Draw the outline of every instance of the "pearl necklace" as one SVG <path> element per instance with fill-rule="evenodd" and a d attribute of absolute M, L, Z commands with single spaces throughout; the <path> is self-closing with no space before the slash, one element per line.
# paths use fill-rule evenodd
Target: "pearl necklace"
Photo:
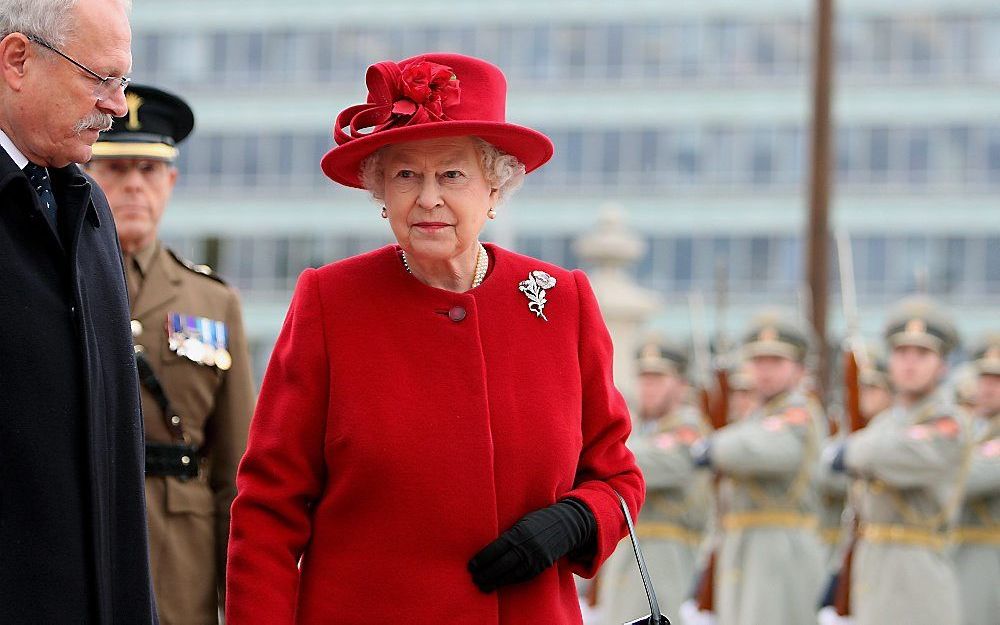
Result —
<path fill-rule="evenodd" d="M 480 244 L 475 268 L 474 277 L 471 288 L 473 289 L 479 286 L 483 281 L 487 272 L 489 264 L 489 259 L 488 254 L 484 246 Z M 401 251 L 402 260 L 405 270 L 412 275 L 413 273 L 409 266 L 405 251 Z"/>

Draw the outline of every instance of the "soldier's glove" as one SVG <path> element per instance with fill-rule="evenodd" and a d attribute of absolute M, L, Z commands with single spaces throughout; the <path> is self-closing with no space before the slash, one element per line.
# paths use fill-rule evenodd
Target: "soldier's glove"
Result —
<path fill-rule="evenodd" d="M 566 499 L 548 507 L 529 513 L 473 557 L 467 565 L 475 583 L 482 592 L 490 592 L 502 586 L 523 582 L 532 579 L 562 557 L 571 553 L 582 554 L 592 549 L 595 538 L 596 521 L 591 511 L 582 503 L 573 499 Z"/>
<path fill-rule="evenodd" d="M 690 446 L 690 452 L 691 458 L 695 467 L 700 468 L 712 468 L 711 449 L 711 443 L 709 439 L 703 437 Z"/>
<path fill-rule="evenodd" d="M 824 450 L 822 461 L 829 467 L 831 471 L 838 473 L 844 473 L 848 470 L 845 463 L 846 443 L 842 443 L 829 447 Z"/>

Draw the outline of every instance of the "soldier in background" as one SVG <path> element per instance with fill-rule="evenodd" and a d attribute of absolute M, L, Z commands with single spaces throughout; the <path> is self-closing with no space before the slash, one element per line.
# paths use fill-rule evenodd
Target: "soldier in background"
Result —
<path fill-rule="evenodd" d="M 829 463 L 821 463 L 817 485 L 820 502 L 820 535 L 828 556 L 832 556 L 831 566 L 835 571 L 841 564 L 837 548 L 848 537 L 844 536 L 843 515 L 850 480 L 843 472 L 831 470 Z M 877 344 L 865 341 L 856 357 L 858 364 L 858 384 L 860 413 L 865 425 L 892 405 L 893 398 L 884 351 Z M 823 457 L 834 455 L 849 433 L 845 423 L 840 425 L 836 438 L 827 441 Z M 844 396 L 848 393 L 845 387 Z"/>
<path fill-rule="evenodd" d="M 760 404 L 759 397 L 754 384 L 752 375 L 747 364 L 745 362 L 729 376 L 729 423 L 741 420 L 753 412 Z"/>
<path fill-rule="evenodd" d="M 192 131 L 193 112 L 181 99 L 156 89 L 135 85 L 125 92 L 130 113 L 99 138 L 88 171 L 107 193 L 123 251 L 140 383 L 146 442 L 146 493 L 152 575 L 161 625 L 198 625 L 217 622 L 224 582 L 230 506 L 235 494 L 235 472 L 245 447 L 254 398 L 248 349 L 244 334 L 240 302 L 235 292 L 205 266 L 195 266 L 175 254 L 157 239 L 158 226 L 179 173 L 174 166 L 178 144 Z"/>
<path fill-rule="evenodd" d="M 639 383 L 638 388 L 640 424 L 633 433 L 629 443 L 646 480 L 647 496 L 636 526 L 650 575 L 665 614 L 676 614 L 695 570 L 695 559 L 707 517 L 708 477 L 706 473 L 696 471 L 691 462 L 690 446 L 706 434 L 706 427 L 700 415 L 690 404 L 690 388 L 686 375 L 688 358 L 682 346 L 656 337 L 645 341 L 638 354 Z M 648 613 L 649 609 L 630 542 L 625 539 L 602 569 L 598 603 L 604 623 L 617 625 Z"/>
<path fill-rule="evenodd" d="M 866 423 L 889 408 L 893 402 L 893 394 L 885 352 L 879 345 L 872 343 L 865 344 L 866 361 L 860 364 L 859 378 L 860 386 L 860 406 L 862 415 Z"/>
<path fill-rule="evenodd" d="M 696 465 L 710 467 L 721 475 L 722 539 L 715 585 L 717 625 L 799 625 L 812 621 L 823 575 L 822 551 L 817 534 L 816 502 L 813 481 L 818 455 L 824 436 L 825 418 L 818 403 L 800 390 L 805 371 L 804 363 L 809 343 L 805 329 L 796 318 L 782 313 L 763 313 L 754 319 L 742 343 L 762 406 L 741 421 L 734 422 L 713 434 L 695 453 Z"/>
<path fill-rule="evenodd" d="M 978 373 L 978 387 L 976 397 L 977 412 L 972 427 L 973 448 L 965 491 L 965 500 L 960 512 L 956 536 L 956 547 L 953 557 L 957 573 L 964 625 L 994 625 L 1000 617 L 1000 516 L 1000 332 L 986 336 L 974 352 L 972 364 Z"/>
<path fill-rule="evenodd" d="M 859 499 L 860 537 L 854 558 L 851 589 L 851 611 L 858 625 L 884 625 L 891 622 L 912 625 L 958 623 L 960 619 L 959 597 L 953 567 L 943 552 L 949 528 L 959 500 L 968 450 L 961 420 L 955 416 L 954 407 L 938 390 L 945 373 L 947 356 L 959 340 L 953 322 L 935 303 L 922 296 L 902 301 L 890 316 L 884 333 L 890 351 L 889 370 L 896 401 L 890 409 L 875 417 L 867 427 L 851 435 L 831 461 L 833 470 L 846 470 L 861 481 L 862 490 Z"/>

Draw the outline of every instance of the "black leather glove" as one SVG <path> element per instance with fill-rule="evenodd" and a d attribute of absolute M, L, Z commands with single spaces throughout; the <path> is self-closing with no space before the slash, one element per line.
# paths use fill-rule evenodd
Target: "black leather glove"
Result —
<path fill-rule="evenodd" d="M 595 539 L 596 521 L 591 511 L 582 503 L 573 499 L 567 499 L 528 514 L 472 558 L 467 565 L 475 584 L 484 592 L 490 592 L 502 586 L 523 582 L 532 579 L 560 558 L 572 552 L 586 552 Z"/>

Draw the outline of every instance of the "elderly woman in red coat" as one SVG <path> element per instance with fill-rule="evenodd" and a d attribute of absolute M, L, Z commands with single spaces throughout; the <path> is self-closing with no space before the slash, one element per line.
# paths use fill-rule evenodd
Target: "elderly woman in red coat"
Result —
<path fill-rule="evenodd" d="M 552 144 L 542 133 L 504 122 L 506 83 L 499 69 L 478 59 L 449 54 L 430 54 L 398 63 L 382 62 L 367 70 L 368 103 L 346 109 L 336 120 L 336 147 L 323 158 L 323 171 L 337 183 L 367 189 L 378 201 L 398 244 L 302 273 L 267 371 L 237 482 L 229 546 L 227 621 L 233 625 L 348 624 L 398 620 L 412 624 L 578 624 L 581 617 L 572 573 L 591 577 L 627 531 L 616 492 L 637 512 L 644 495 L 643 479 L 625 442 L 631 428 L 626 406 L 612 381 L 612 344 L 588 280 L 581 271 L 570 271 L 479 241 L 479 232 L 525 175 L 551 158 Z"/>

